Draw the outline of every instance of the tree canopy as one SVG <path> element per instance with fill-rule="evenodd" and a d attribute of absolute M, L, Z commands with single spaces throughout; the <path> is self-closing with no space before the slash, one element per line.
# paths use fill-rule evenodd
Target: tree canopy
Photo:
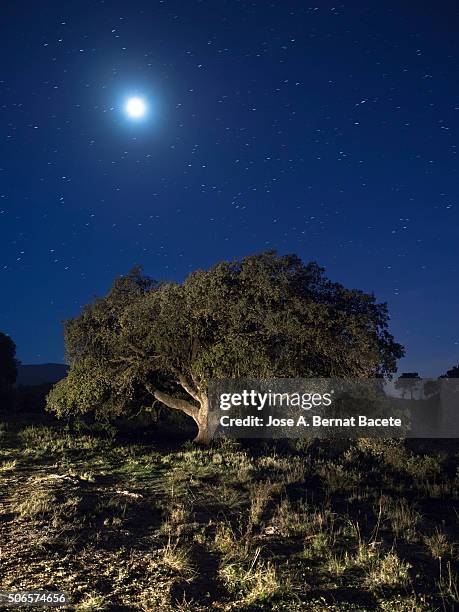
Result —
<path fill-rule="evenodd" d="M 412 400 L 414 393 L 418 388 L 421 378 L 417 372 L 408 372 L 406 373 L 402 373 L 395 383 L 395 388 L 402 391 L 402 395 L 403 399 L 407 394 Z"/>
<path fill-rule="evenodd" d="M 12 339 L 7 335 L 1 332 L 0 333 L 0 401 L 1 407 L 7 407 L 12 401 L 12 389 L 17 377 L 17 373 L 16 346 Z"/>
<path fill-rule="evenodd" d="M 120 416 L 156 400 L 193 418 L 198 426 L 197 441 L 209 441 L 207 385 L 211 378 L 329 377 L 364 378 L 389 375 L 396 370 L 396 362 L 403 354 L 403 350 L 388 331 L 388 313 L 386 304 L 377 303 L 374 296 L 329 281 L 317 263 L 304 264 L 296 255 L 280 256 L 271 251 L 228 262 L 222 262 L 205 271 L 199 270 L 190 274 L 183 283 L 153 281 L 135 269 L 128 275 L 117 279 L 107 295 L 86 306 L 80 316 L 65 323 L 66 354 L 70 369 L 67 378 L 57 384 L 48 398 L 48 406 L 59 415 L 92 412 L 103 419 Z"/>
<path fill-rule="evenodd" d="M 459 378 L 459 364 L 455 366 L 454 366 L 449 370 L 442 376 L 439 378 Z"/>
<path fill-rule="evenodd" d="M 1 332 L 0 333 L 0 385 L 12 386 L 15 382 L 17 377 L 17 371 L 16 348 L 15 344 L 9 336 Z"/>

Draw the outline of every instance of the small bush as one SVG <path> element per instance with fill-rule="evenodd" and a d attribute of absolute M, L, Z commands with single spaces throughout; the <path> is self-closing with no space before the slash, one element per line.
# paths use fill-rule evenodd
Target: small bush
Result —
<path fill-rule="evenodd" d="M 247 605 L 264 603 L 268 603 L 273 597 L 281 593 L 286 584 L 282 584 L 277 572 L 273 565 L 269 562 L 259 560 L 259 548 L 255 553 L 249 565 L 239 562 L 233 562 L 223 565 L 219 573 L 227 589 L 233 594 L 242 599 L 243 603 Z"/>
<path fill-rule="evenodd" d="M 365 582 L 369 588 L 373 588 L 377 589 L 383 587 L 402 587 L 407 585 L 409 581 L 409 574 L 410 564 L 403 562 L 395 552 L 391 551 L 382 557 L 376 559 L 366 577 Z"/>
<path fill-rule="evenodd" d="M 404 499 L 393 499 L 389 497 L 382 496 L 381 501 L 381 508 L 382 514 L 386 517 L 391 528 L 394 532 L 396 536 L 401 537 L 408 541 L 414 541 L 416 538 L 416 529 L 421 519 L 421 515 L 418 511 L 415 506 L 411 505 Z"/>
<path fill-rule="evenodd" d="M 335 461 L 327 461 L 318 466 L 316 471 L 319 477 L 320 477 L 329 491 L 334 492 L 341 490 L 350 490 L 356 488 L 361 481 L 361 474 L 354 472 L 349 468 Z"/>
<path fill-rule="evenodd" d="M 451 555 L 452 550 L 452 546 L 449 542 L 446 534 L 437 529 L 434 533 L 429 536 L 424 536 L 424 540 L 426 544 L 429 549 L 432 556 L 437 559 L 443 558 Z"/>

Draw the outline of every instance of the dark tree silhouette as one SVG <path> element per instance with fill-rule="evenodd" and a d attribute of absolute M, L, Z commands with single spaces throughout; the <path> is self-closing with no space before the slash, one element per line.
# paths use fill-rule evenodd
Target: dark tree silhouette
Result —
<path fill-rule="evenodd" d="M 459 363 L 458 365 L 453 367 L 449 370 L 443 375 L 439 378 L 459 378 Z"/>
<path fill-rule="evenodd" d="M 1 332 L 0 333 L 0 384 L 11 386 L 15 383 L 17 376 L 16 346 L 12 339 L 7 335 Z"/>
<path fill-rule="evenodd" d="M 459 365 L 454 366 L 443 375 L 442 375 L 436 380 L 429 380 L 425 382 L 424 387 L 424 392 L 426 396 L 432 396 L 440 391 L 440 385 L 442 379 L 454 379 L 459 378 Z"/>
<path fill-rule="evenodd" d="M 418 372 L 410 373 L 406 373 L 402 373 L 395 383 L 395 388 L 402 390 L 402 395 L 404 398 L 406 394 L 409 394 L 410 399 L 413 399 L 413 393 L 418 387 L 420 379 Z"/>
<path fill-rule="evenodd" d="M 0 333 L 0 403 L 2 408 L 9 408 L 12 402 L 13 394 L 13 386 L 16 381 L 17 375 L 17 367 L 18 363 L 16 359 L 16 346 L 12 339 L 7 335 L 1 332 Z"/>

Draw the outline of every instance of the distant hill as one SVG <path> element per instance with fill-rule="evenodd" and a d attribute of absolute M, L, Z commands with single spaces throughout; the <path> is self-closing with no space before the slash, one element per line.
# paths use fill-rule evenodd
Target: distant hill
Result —
<path fill-rule="evenodd" d="M 47 364 L 27 365 L 19 365 L 18 372 L 17 385 L 38 385 L 46 383 L 56 383 L 67 375 L 68 366 L 64 364 L 48 363 Z"/>

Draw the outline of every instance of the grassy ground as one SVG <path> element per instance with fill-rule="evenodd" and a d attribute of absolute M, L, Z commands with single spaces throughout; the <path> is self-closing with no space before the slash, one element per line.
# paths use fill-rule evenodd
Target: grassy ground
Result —
<path fill-rule="evenodd" d="M 311 610 L 453 610 L 458 603 L 457 576 L 458 551 L 455 542 L 458 519 L 458 448 L 439 450 L 420 443 L 413 450 L 398 442 L 361 440 L 354 442 L 251 446 L 226 441 L 204 451 L 187 444 L 172 448 L 158 442 L 139 444 L 117 442 L 93 433 L 77 433 L 42 425 L 21 428 L 3 423 L 0 427 L 0 590 L 38 589 L 61 590 L 71 594 L 74 610 Z"/>

